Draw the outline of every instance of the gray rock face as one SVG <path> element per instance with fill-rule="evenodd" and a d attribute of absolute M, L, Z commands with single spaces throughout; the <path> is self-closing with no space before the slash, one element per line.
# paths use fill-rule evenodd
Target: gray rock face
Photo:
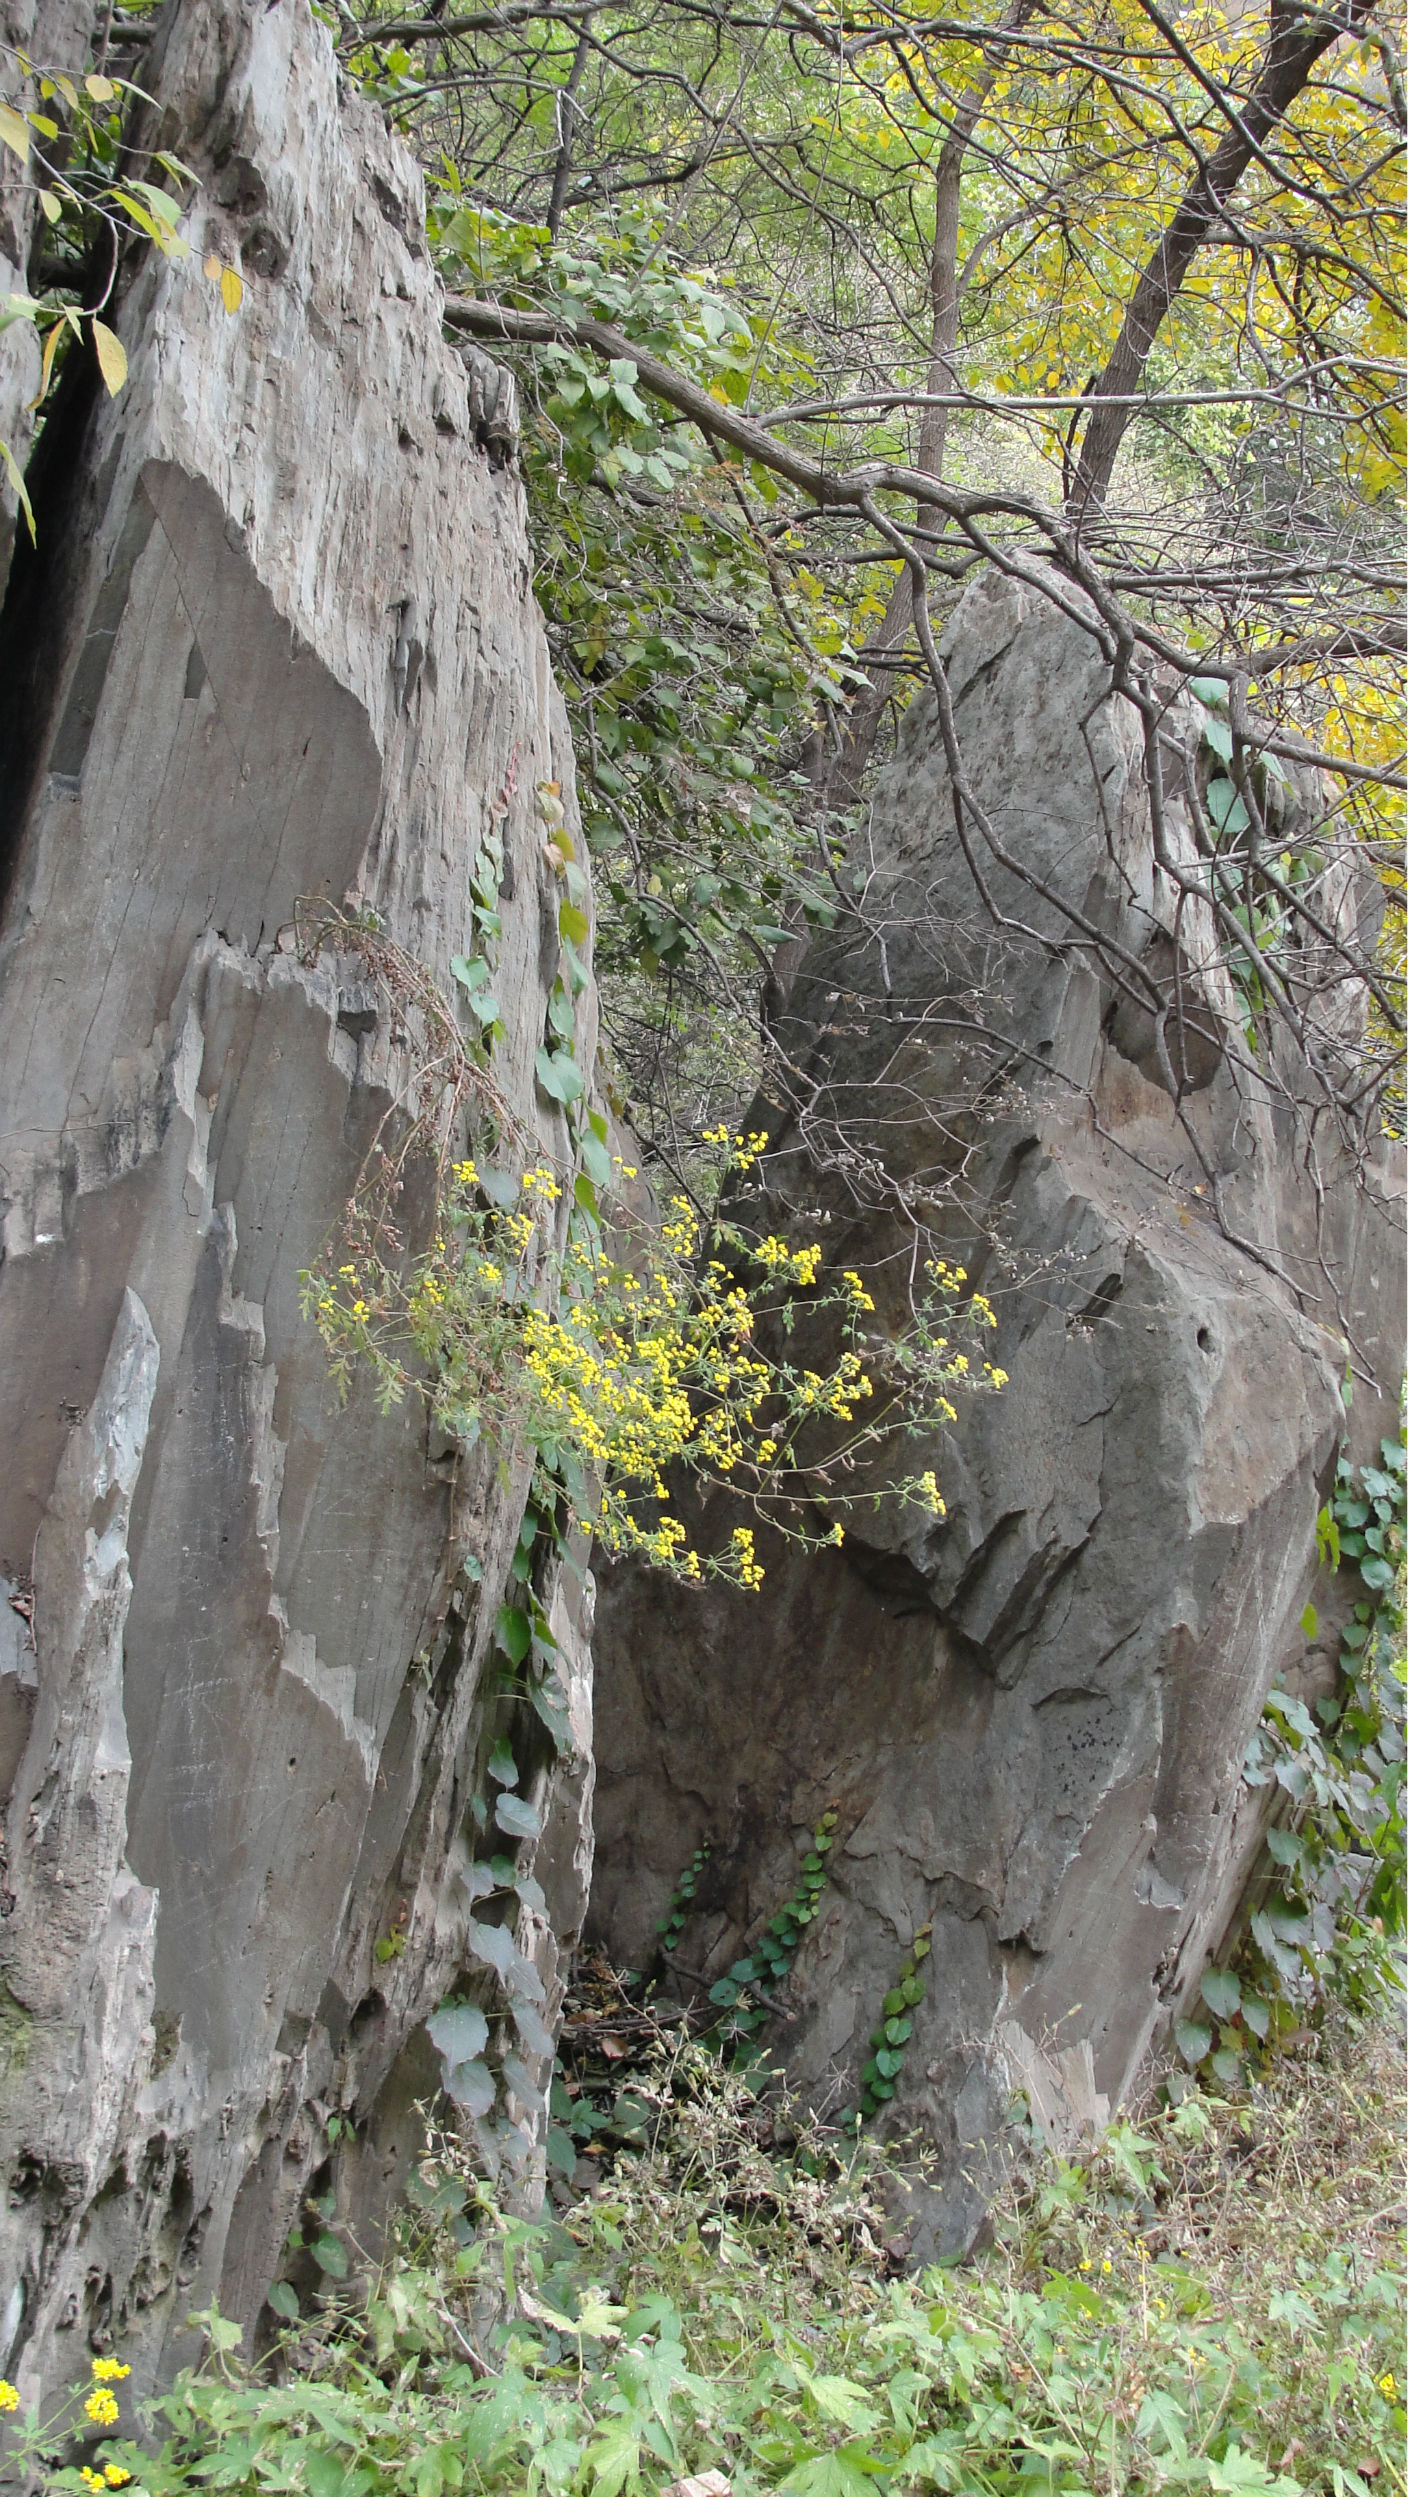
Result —
<path fill-rule="evenodd" d="M 138 265 L 118 314 L 132 380 L 114 404 L 68 394 L 37 558 L 17 566 L 7 616 L 13 671 L 0 975 L 0 1445 L 0 1771 L 8 1801 L 0 1910 L 3 2367 L 28 2400 L 83 2377 L 90 2351 L 118 2348 L 139 2391 L 180 2362 L 172 2328 L 213 2297 L 252 2332 L 306 2192 L 332 2193 L 351 2239 L 368 2246 L 420 2143 L 413 2104 L 439 2087 L 424 2017 L 463 1974 L 465 1819 L 505 1713 L 485 1675 L 530 1478 L 528 1454 L 458 1460 L 413 1402 L 382 1415 L 363 1383 L 339 1409 L 297 1283 L 334 1227 L 380 1126 L 416 1076 L 413 1024 L 354 952 L 294 942 L 310 907 L 351 896 L 451 996 L 450 959 L 476 949 L 471 878 L 498 890 L 496 1085 L 527 1149 L 571 1169 L 564 1113 L 535 1090 L 534 1065 L 558 963 L 558 887 L 535 792 L 551 782 L 574 825 L 573 762 L 530 581 L 510 397 L 444 347 L 416 170 L 371 109 L 340 101 L 329 41 L 305 8 L 200 4 L 173 10 L 146 70 L 166 144 L 199 172 L 187 261 Z M 577 1748 L 557 1762 L 541 1728 L 521 1751 L 547 1906 L 517 1924 L 553 2021 L 590 1874 L 589 1580 L 544 1581 Z M 495 2146 L 530 2197 L 540 2123 L 512 2100 Z M 199 271 L 209 248 L 245 279 L 235 318 Z M 593 1063 L 591 989 L 578 1002 L 577 1058 Z M 405 1222 L 414 1245 L 429 1213 L 412 1188 Z"/>
<path fill-rule="evenodd" d="M 1269 1686 L 1315 1679 L 1299 1623 L 1315 1569 L 1314 1524 L 1344 1431 L 1342 1334 L 1355 1344 L 1356 1422 L 1369 1444 L 1392 1420 L 1403 1355 L 1401 1225 L 1381 1169 L 1356 1188 L 1328 1149 L 1322 1197 L 1282 1104 L 1230 1063 L 1238 1006 L 1192 909 L 1181 924 L 1153 866 L 1136 719 L 1114 700 L 1091 639 L 1032 591 L 1001 585 L 969 594 L 945 645 L 967 771 L 1004 842 L 1134 956 L 1171 964 L 1176 929 L 1189 1001 L 1187 1128 L 1179 1125 L 1146 1030 L 1038 895 L 992 869 L 996 926 L 975 901 L 932 704 L 916 701 L 873 809 L 866 925 L 813 945 L 778 1034 L 792 1070 L 785 1097 L 756 1105 L 748 1123 L 772 1131 L 760 1194 L 733 1209 L 751 1224 L 825 1242 L 826 1266 L 865 1270 L 879 1340 L 900 1330 L 926 1239 L 994 1302 L 1004 1392 L 963 1401 L 956 1425 L 888 1449 L 843 1508 L 845 1548 L 815 1558 L 760 1530 L 761 1594 L 663 1589 L 634 1567 L 603 1572 L 597 1627 L 598 1863 L 590 1930 L 639 1967 L 678 1871 L 706 1836 L 714 1849 L 678 1957 L 706 1980 L 720 1975 L 791 1895 L 812 1828 L 829 1803 L 839 1814 L 827 1885 L 767 2038 L 794 2080 L 821 2102 L 849 2105 L 896 1966 L 932 1922 L 932 1946 L 888 2126 L 927 2133 L 941 2160 L 914 2251 L 969 2240 L 1012 2088 L 1021 2085 L 1058 2137 L 1118 2103 L 1227 1926 L 1259 1836 L 1259 1808 L 1238 1773 Z M 884 1495 L 886 1483 L 933 1466 L 948 1507 L 942 1524 Z M 1193 1137 L 1222 1181 L 1233 1245 L 1213 1219 Z M 1169 750 L 1197 768 L 1188 710 L 1170 713 Z M 694 1525 L 722 1539 L 739 1513 L 718 1496 Z M 1170 837 L 1189 837 L 1175 793 Z"/>

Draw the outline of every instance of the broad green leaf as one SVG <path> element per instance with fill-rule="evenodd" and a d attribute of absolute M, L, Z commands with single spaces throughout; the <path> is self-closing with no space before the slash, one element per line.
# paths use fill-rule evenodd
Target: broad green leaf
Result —
<path fill-rule="evenodd" d="M 488 2040 L 488 2024 L 484 2013 L 475 2006 L 457 2005 L 434 2012 L 425 2023 L 430 2039 L 449 2066 L 464 2063 L 481 2054 Z"/>
<path fill-rule="evenodd" d="M 1212 2044 L 1212 2031 L 1204 2025 L 1180 2017 L 1174 2024 L 1174 2034 L 1180 2052 L 1191 2066 L 1199 2065 L 1210 2051 Z"/>
<path fill-rule="evenodd" d="M 446 2094 L 472 2117 L 481 2118 L 488 2115 L 494 2104 L 496 2092 L 493 2076 L 482 2061 L 471 2059 L 462 2063 L 446 2066 L 443 2083 Z"/>
<path fill-rule="evenodd" d="M 496 1636 L 501 1647 L 515 1665 L 521 1664 L 528 1654 L 532 1639 L 531 1623 L 528 1614 L 514 1607 L 501 1606 L 496 1616 Z"/>
<path fill-rule="evenodd" d="M 549 1053 L 545 1047 L 539 1047 L 536 1059 L 537 1079 L 544 1092 L 564 1105 L 580 1097 L 584 1090 L 583 1078 L 570 1056 L 564 1052 Z"/>
<path fill-rule="evenodd" d="M 531 1804 L 516 1795 L 500 1793 L 495 1802 L 494 1817 L 499 1827 L 508 1834 L 522 1838 L 536 1838 L 541 1835 L 541 1822 L 538 1814 Z"/>
<path fill-rule="evenodd" d="M 1200 1989 L 1203 2000 L 1214 2014 L 1223 2019 L 1232 2017 L 1240 2008 L 1241 1990 L 1238 1979 L 1227 1970 L 1209 1969 L 1202 1978 Z"/>

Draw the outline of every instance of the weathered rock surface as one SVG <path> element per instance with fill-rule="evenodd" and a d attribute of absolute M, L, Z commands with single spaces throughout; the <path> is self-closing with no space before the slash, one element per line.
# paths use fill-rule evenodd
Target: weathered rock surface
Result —
<path fill-rule="evenodd" d="M 294 944 L 295 914 L 350 894 L 452 996 L 451 958 L 476 950 L 470 876 L 499 889 L 497 1082 L 531 1149 L 571 1167 L 564 1114 L 535 1091 L 534 1063 L 558 961 L 558 895 L 534 791 L 555 782 L 575 822 L 571 753 L 536 608 L 503 394 L 478 375 L 480 444 L 464 365 L 443 343 L 417 171 L 372 109 L 339 98 L 329 39 L 301 0 L 245 9 L 202 1 L 172 10 L 145 70 L 165 143 L 199 173 L 185 262 L 139 261 L 117 312 L 132 380 L 110 404 L 75 365 L 46 435 L 37 557 L 19 551 L 6 613 L 5 901 L 0 946 L 0 1445 L 0 1750 L 8 1804 L 0 1911 L 3 2367 L 27 2398 L 82 2378 L 90 2352 L 117 2346 L 139 2391 L 180 2362 L 172 2328 L 213 2297 L 252 2332 L 306 2192 L 332 2193 L 349 2243 L 369 2244 L 419 2142 L 412 2105 L 439 2084 L 423 2020 L 463 1968 L 465 1817 L 497 1731 L 484 1673 L 523 1510 L 529 1458 L 456 1460 L 411 1402 L 383 1415 L 362 1385 L 340 1411 L 298 1294 L 383 1119 L 415 1075 L 414 1028 L 353 951 Z M 544 1584 L 577 1748 L 557 1764 L 543 1732 L 521 1752 L 547 1906 L 517 1925 L 553 2019 L 590 1872 L 589 1580 Z M 534 2109 L 508 2104 L 498 2146 L 531 2191 Z M 231 319 L 200 267 L 208 249 L 243 273 L 244 305 Z M 592 1064 L 592 991 L 578 1003 L 577 1056 Z"/>
<path fill-rule="evenodd" d="M 925 2202 L 915 2253 L 968 2241 L 1012 2087 L 1022 2086 L 1058 2137 L 1118 2102 L 1227 1926 L 1259 1836 L 1259 1807 L 1238 1772 L 1269 1686 L 1315 1672 L 1299 1625 L 1315 1566 L 1314 1525 L 1343 1433 L 1341 1332 L 1356 1345 L 1356 1422 L 1370 1444 L 1392 1419 L 1403 1355 L 1401 1226 L 1381 1171 L 1356 1189 L 1331 1158 L 1324 1197 L 1308 1176 L 1285 1110 L 1228 1064 L 1237 1005 L 1225 980 L 1198 978 L 1211 950 L 1191 908 L 1180 930 L 1190 1002 L 1188 1124 L 1222 1182 L 1234 1247 L 1210 1215 L 1206 1178 L 1160 1076 L 1151 1031 L 1098 974 L 1041 897 L 990 867 L 994 904 L 1032 934 L 985 919 L 964 862 L 933 705 L 919 701 L 873 807 L 867 925 L 813 946 L 778 1034 L 795 1070 L 786 1101 L 757 1104 L 749 1123 L 772 1130 L 761 1195 L 734 1208 L 751 1223 L 825 1241 L 827 1267 L 864 1269 L 882 1334 L 900 1329 L 923 1233 L 994 1301 L 1005 1392 L 964 1403 L 955 1428 L 889 1451 L 888 1479 L 934 1467 L 949 1510 L 942 1525 L 893 1500 L 845 1506 L 846 1547 L 817 1559 L 759 1531 L 762 1594 L 664 1589 L 630 1566 L 603 1572 L 597 1622 L 598 1856 L 590 1929 L 631 1965 L 648 1961 L 662 1905 L 696 1844 L 714 1842 L 678 1959 L 693 1974 L 717 1979 L 789 1897 L 818 1815 L 839 1812 L 830 1877 L 767 2040 L 817 2101 L 847 2105 L 897 1965 L 932 1919 L 927 1983 L 888 2120 L 937 2144 L 943 2183 Z M 1032 591 L 998 584 L 969 594 L 945 646 L 968 773 L 1004 842 L 1134 956 L 1171 964 L 1174 904 L 1153 867 L 1137 728 L 1088 636 Z M 1173 757 L 1195 769 L 1196 730 L 1186 708 L 1168 720 L 1171 838 L 1188 838 Z M 695 1526 L 722 1538 L 739 1513 L 716 1497 Z"/>

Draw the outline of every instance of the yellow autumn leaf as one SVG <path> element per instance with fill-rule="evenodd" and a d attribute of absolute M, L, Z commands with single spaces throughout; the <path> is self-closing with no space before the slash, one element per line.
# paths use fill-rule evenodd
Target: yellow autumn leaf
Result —
<path fill-rule="evenodd" d="M 0 439 L 0 455 L 12 487 L 24 512 L 32 543 L 38 543 L 33 511 L 22 474 L 8 444 Z"/>
<path fill-rule="evenodd" d="M 23 162 L 27 161 L 29 149 L 29 130 L 24 120 L 8 103 L 0 102 L 0 140 Z"/>
<path fill-rule="evenodd" d="M 116 396 L 127 379 L 128 368 L 126 352 L 116 334 L 95 317 L 92 321 L 93 338 L 102 377 L 110 395 Z"/>
<path fill-rule="evenodd" d="M 109 101 L 115 97 L 117 90 L 113 82 L 101 74 L 93 73 L 86 76 L 84 83 L 88 95 L 95 101 Z"/>
<path fill-rule="evenodd" d="M 218 283 L 221 275 L 222 264 L 217 254 L 210 252 L 203 262 L 203 273 L 206 279 L 212 283 Z"/>
<path fill-rule="evenodd" d="M 222 300 L 227 314 L 233 315 L 239 309 L 243 294 L 242 279 L 234 269 L 227 266 L 221 269 L 220 288 Z"/>
<path fill-rule="evenodd" d="M 49 385 L 55 353 L 64 328 L 64 321 L 56 320 L 48 333 L 44 346 L 40 387 L 36 396 L 29 404 L 30 412 L 38 408 L 46 395 Z"/>

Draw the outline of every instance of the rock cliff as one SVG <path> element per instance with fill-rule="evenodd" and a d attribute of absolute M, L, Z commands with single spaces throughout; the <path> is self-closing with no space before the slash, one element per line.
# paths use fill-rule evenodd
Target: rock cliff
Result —
<path fill-rule="evenodd" d="M 918 1937 L 923 1987 L 885 2124 L 926 2134 L 941 2155 L 913 2248 L 951 2252 L 971 2239 L 1011 2090 L 1020 2085 L 1057 2138 L 1117 2104 L 1226 1929 L 1260 1834 L 1259 1808 L 1238 1773 L 1268 1687 L 1316 1674 L 1299 1624 L 1315 1564 L 1314 1525 L 1346 1422 L 1338 1385 L 1351 1339 L 1366 1445 L 1393 1422 L 1403 1351 L 1401 1226 L 1380 1168 L 1359 1188 L 1328 1141 L 1313 1172 L 1287 1099 L 1234 1061 L 1242 1016 L 1193 908 L 1177 913 L 1154 868 L 1138 731 L 1088 633 L 1033 590 L 995 582 L 967 595 L 944 646 L 968 776 L 1006 844 L 1134 960 L 1181 963 L 1187 1010 L 1181 1123 L 1152 1036 L 1047 900 L 992 868 L 987 911 L 975 892 L 932 702 L 916 702 L 872 810 L 864 921 L 812 946 L 777 1031 L 785 1080 L 746 1122 L 771 1133 L 760 1194 L 732 1208 L 747 1223 L 824 1243 L 827 1269 L 865 1271 L 878 1343 L 901 1329 L 922 1257 L 943 1254 L 993 1301 L 1004 1391 L 964 1402 L 954 1428 L 890 1450 L 888 1480 L 932 1466 L 949 1510 L 943 1523 L 886 1498 L 883 1464 L 841 1504 L 846 1545 L 820 1557 L 759 1533 L 762 1594 L 665 1591 L 629 1566 L 603 1572 L 597 1621 L 598 1865 L 590 1928 L 631 1965 L 649 1960 L 662 1904 L 696 1845 L 713 1845 L 677 1955 L 690 1979 L 718 1980 L 790 1897 L 822 1811 L 838 1815 L 824 1889 L 766 2041 L 818 2102 L 851 2106 L 882 2006 Z M 1178 775 L 1200 769 L 1196 706 L 1177 702 L 1166 723 L 1170 837 L 1188 836 Z M 721 1537 L 737 1512 L 713 1497 L 695 1527 Z M 1227 1228 L 1212 1218 L 1209 1169 L 1221 1188 Z"/>
<path fill-rule="evenodd" d="M 576 828 L 572 754 L 532 589 L 510 377 L 445 343 L 417 170 L 372 108 L 346 96 L 307 0 L 173 0 L 144 49 L 147 136 L 195 169 L 183 260 L 130 252 L 112 304 L 132 378 L 109 402 L 85 353 L 71 354 L 30 468 L 39 544 L 18 537 L 0 632 L 0 1796 L 1 2371 L 46 2400 L 113 2348 L 141 2392 L 172 2374 L 183 2316 L 216 2300 L 258 2348 L 275 2279 L 300 2297 L 371 2250 L 417 2154 L 442 2067 L 424 2023 L 451 1991 L 500 2019 L 479 2153 L 524 2203 L 538 2191 L 550 2039 L 592 1877 L 592 1579 L 525 1540 L 528 1451 L 456 1452 L 414 1400 L 383 1410 L 363 1377 L 340 1405 L 300 1291 L 379 1145 L 406 1137 L 430 1082 L 425 996 L 456 997 L 456 962 L 492 947 L 501 1032 L 487 1058 L 462 1007 L 475 1149 L 575 1166 L 572 1120 L 537 1080 L 548 1017 L 564 1039 L 558 822 Z M 870 2031 L 917 1943 L 925 1977 L 888 2122 L 922 2127 L 941 2155 L 913 2252 L 970 2243 L 1014 2085 L 1058 2135 L 1118 2102 L 1233 1914 L 1260 1829 L 1238 1769 L 1269 1684 L 1322 1671 L 1299 1630 L 1351 1352 L 1362 1429 L 1401 1373 L 1401 1245 L 1384 1171 L 1349 1185 L 1349 1139 L 1317 1139 L 1239 1047 L 1242 1011 L 1194 905 L 1178 910 L 1154 869 L 1138 739 L 1077 616 L 1000 581 L 966 598 L 946 646 L 970 779 L 1049 897 L 994 871 L 979 906 L 931 705 L 916 702 L 874 806 L 861 911 L 807 954 L 777 1025 L 777 1085 L 750 1118 L 772 1141 L 734 1213 L 867 1275 L 877 1357 L 906 1323 L 919 1262 L 942 1253 L 993 1301 L 1006 1388 L 816 1498 L 846 1542 L 820 1555 L 759 1532 L 761 1596 L 605 1572 L 598 1629 L 601 1860 L 593 1930 L 639 1966 L 681 1865 L 713 1845 L 677 1957 L 690 1982 L 715 1980 L 791 1894 L 818 1819 L 835 1815 L 824 1881 L 769 2042 L 818 2103 L 853 2102 Z M 510 2031 L 471 1920 L 489 1752 L 512 1732 L 521 1840 L 495 1912 L 527 2006 Z M 1186 998 L 1175 1103 L 1167 1050 L 1049 903 L 1055 893 Z M 557 1701 L 535 1712 L 495 1659 L 502 1607 L 528 1571 L 556 1643 Z M 13 0 L 14 40 L 76 67 L 87 28 L 52 1 Z M 0 341 L 0 432 L 23 450 L 34 343 L 21 326 Z M 1200 768 L 1196 712 L 1170 698 L 1169 823 Z M 397 1217 L 412 1252 L 427 1239 L 434 1190 L 414 1157 Z M 30 209 L 10 181 L 0 238 L 11 281 L 27 263 Z M 932 1467 L 948 1505 L 942 1522 L 895 1501 L 895 1477 Z M 595 1062 L 591 979 L 570 1006 L 578 1067 Z M 244 286 L 233 314 L 201 270 L 211 252 Z M 714 1493 L 696 1532 L 725 1538 L 737 1514 Z"/>
<path fill-rule="evenodd" d="M 245 8 L 178 0 L 143 69 L 165 144 L 198 173 L 184 260 L 140 256 L 124 269 L 116 316 L 132 378 L 114 403 L 75 354 L 34 464 L 38 552 L 21 539 L 5 613 L 4 923 L 0 938 L 0 1445 L 0 1739 L 6 1807 L 0 1925 L 2 2367 L 28 2396 L 82 2378 L 90 2352 L 119 2346 L 138 2392 L 180 2362 L 180 2316 L 215 2299 L 254 2334 L 287 2237 L 314 2190 L 345 2253 L 370 2243 L 418 2145 L 414 2104 L 439 2086 L 424 2019 L 452 1984 L 489 1993 L 465 1960 L 464 1824 L 496 1726 L 491 1646 L 523 1515 L 529 1457 L 455 1459 L 411 1402 L 382 1414 L 364 1385 L 340 1409 L 298 1288 L 418 1070 L 416 1013 L 317 912 L 374 913 L 384 959 L 409 959 L 453 997 L 452 959 L 478 951 L 497 911 L 497 1100 L 530 1151 L 571 1170 L 565 1114 L 534 1085 L 558 951 L 558 885 L 543 842 L 542 790 L 575 822 L 572 757 L 535 604 L 504 389 L 444 346 L 417 171 L 375 110 L 340 95 L 328 40 L 302 0 Z M 524 1810 L 544 1828 L 517 1856 L 529 1899 L 515 1928 L 551 2023 L 590 1875 L 587 1580 L 539 1583 L 554 1624 L 573 1746 L 524 1748 Z M 531 2179 L 540 2110 L 504 2090 L 491 2154 Z M 244 279 L 236 315 L 200 273 L 210 250 Z M 590 1067 L 596 1014 L 590 988 L 577 1004 L 576 1053 Z M 408 1193 L 412 1246 L 428 1213 Z"/>

